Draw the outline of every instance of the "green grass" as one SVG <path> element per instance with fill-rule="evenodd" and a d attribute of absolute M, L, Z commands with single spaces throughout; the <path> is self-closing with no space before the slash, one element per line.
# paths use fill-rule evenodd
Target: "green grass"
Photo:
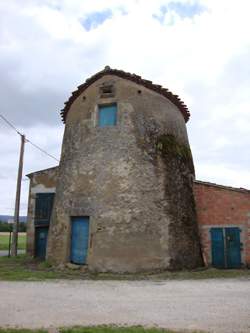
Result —
<path fill-rule="evenodd" d="M 57 331 L 60 333 L 179 333 L 183 332 L 196 333 L 203 333 L 200 331 L 189 331 L 191 330 L 185 331 L 174 331 L 166 329 L 156 328 L 145 328 L 140 326 L 132 327 L 107 326 L 95 326 L 91 327 L 78 327 L 58 329 Z M 34 330 L 24 329 L 1 329 L 0 327 L 0 333 L 48 333 L 48 331 L 39 329 Z"/>
<path fill-rule="evenodd" d="M 0 280 L 16 281 L 25 280 L 33 280 L 60 279 L 75 279 L 108 280 L 147 280 L 151 281 L 172 280 L 205 279 L 222 278 L 242 278 L 242 277 L 250 279 L 250 269 L 228 270 L 221 270 L 212 268 L 206 269 L 202 269 L 191 271 L 186 271 L 170 272 L 168 271 L 155 273 L 124 274 L 100 273 L 96 274 L 79 270 L 73 270 L 65 268 L 66 269 L 61 270 L 51 266 L 48 262 L 42 262 L 25 255 L 18 255 L 20 256 L 10 258 L 6 257 L 0 257 Z"/>
<path fill-rule="evenodd" d="M 5 233 L 7 232 L 1 233 L 0 231 L 0 250 L 8 250 L 9 248 L 9 233 Z M 18 237 L 18 249 L 25 249 L 26 247 L 26 234 L 24 233 L 20 233 Z"/>
<path fill-rule="evenodd" d="M 18 255 L 20 256 L 10 258 L 6 257 L 0 257 L 0 280 L 18 281 L 23 280 L 41 280 L 63 278 L 69 278 L 69 275 L 66 276 L 59 271 L 55 271 L 50 268 L 44 268 L 44 264 L 25 255 Z"/>

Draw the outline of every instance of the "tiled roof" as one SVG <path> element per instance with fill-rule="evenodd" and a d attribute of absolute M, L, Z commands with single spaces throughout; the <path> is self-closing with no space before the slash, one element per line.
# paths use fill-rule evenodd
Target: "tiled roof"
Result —
<path fill-rule="evenodd" d="M 55 172 L 57 168 L 58 170 L 58 166 L 53 166 L 55 167 L 52 167 L 36 171 L 32 172 L 33 173 L 26 174 L 26 177 L 31 178 L 34 174 L 45 173 L 49 171 L 55 170 Z"/>
<path fill-rule="evenodd" d="M 216 187 L 222 189 L 234 191 L 241 192 L 245 193 L 250 194 L 250 190 L 249 189 L 241 188 L 241 187 L 239 188 L 223 185 L 218 184 L 209 182 L 202 181 L 198 180 L 194 180 L 194 184 L 195 183 L 199 185 L 214 187 Z"/>
<path fill-rule="evenodd" d="M 164 96 L 169 100 L 175 105 L 176 105 L 182 114 L 186 122 L 189 121 L 190 113 L 187 107 L 184 103 L 179 97 L 179 96 L 174 94 L 167 89 L 162 87 L 161 85 L 153 84 L 152 81 L 146 80 L 137 75 L 122 71 L 123 70 L 111 69 L 108 65 L 103 70 L 99 72 L 87 79 L 84 83 L 79 86 L 77 90 L 73 91 L 70 97 L 66 103 L 65 101 L 65 107 L 61 111 L 61 116 L 64 123 L 66 119 L 68 112 L 72 104 L 77 97 L 86 89 L 97 80 L 106 75 L 112 75 L 129 80 L 143 86 L 160 94 Z"/>

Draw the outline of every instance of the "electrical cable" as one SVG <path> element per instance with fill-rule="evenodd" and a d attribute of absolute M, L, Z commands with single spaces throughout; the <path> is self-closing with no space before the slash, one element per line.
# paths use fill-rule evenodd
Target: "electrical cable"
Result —
<path fill-rule="evenodd" d="M 59 160 L 44 150 L 32 142 L 28 139 L 24 139 L 27 140 L 25 141 L 29 143 L 36 148 L 45 154 L 52 158 L 58 162 L 59 162 Z"/>
<path fill-rule="evenodd" d="M 18 135 L 23 136 L 25 137 L 25 142 L 29 143 L 36 148 L 51 158 L 52 158 L 58 162 L 60 161 L 55 157 L 47 152 L 43 149 L 41 148 L 30 140 L 26 138 L 27 137 L 19 131 L 18 130 L 6 117 L 1 114 L 0 113 L 0 118 L 1 118 L 15 131 Z"/>

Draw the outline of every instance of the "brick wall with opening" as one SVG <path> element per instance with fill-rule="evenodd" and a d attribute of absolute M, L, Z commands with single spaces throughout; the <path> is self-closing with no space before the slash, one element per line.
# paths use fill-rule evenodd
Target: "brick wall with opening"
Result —
<path fill-rule="evenodd" d="M 241 261 L 243 265 L 250 266 L 250 191 L 245 189 L 228 187 L 210 183 L 198 181 L 194 181 L 194 189 L 200 234 L 203 253 L 207 264 L 211 264 L 212 260 L 211 247 L 211 228 L 219 228 L 238 227 L 240 230 L 241 252 Z"/>

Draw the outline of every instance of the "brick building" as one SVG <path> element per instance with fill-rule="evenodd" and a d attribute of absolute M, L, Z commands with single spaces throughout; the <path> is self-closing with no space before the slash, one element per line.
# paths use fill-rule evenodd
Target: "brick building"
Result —
<path fill-rule="evenodd" d="M 61 158 L 59 166 L 30 174 L 30 189 L 28 215 L 28 232 L 27 249 L 29 254 L 45 258 L 55 264 L 65 264 L 70 261 L 76 264 L 87 264 L 90 270 L 95 271 L 130 272 L 172 269 L 194 268 L 203 265 L 203 260 L 218 267 L 240 267 L 249 261 L 248 237 L 248 206 L 249 192 L 245 190 L 229 189 L 211 184 L 194 181 L 194 167 L 186 129 L 186 124 L 190 115 L 188 109 L 178 96 L 173 94 L 168 90 L 136 75 L 107 67 L 81 84 L 65 104 L 61 114 L 65 127 Z M 198 223 L 200 227 L 200 239 Z"/>
<path fill-rule="evenodd" d="M 196 205 L 196 209 L 201 239 L 202 248 L 204 255 L 206 264 L 212 264 L 217 267 L 234 268 L 232 267 L 250 266 L 250 191 L 242 188 L 229 187 L 201 181 L 194 181 L 194 190 Z"/>

